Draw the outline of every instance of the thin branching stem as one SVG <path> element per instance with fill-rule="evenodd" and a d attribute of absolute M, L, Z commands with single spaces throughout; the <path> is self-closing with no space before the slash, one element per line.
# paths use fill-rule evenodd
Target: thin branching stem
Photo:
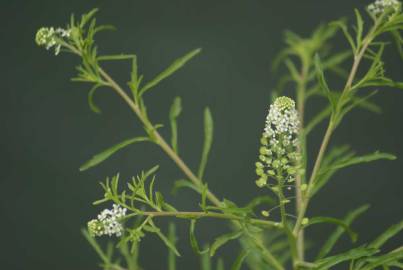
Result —
<path fill-rule="evenodd" d="M 251 218 L 247 218 L 240 216 L 229 214 L 211 212 L 189 211 L 146 211 L 144 212 L 140 212 L 127 215 L 126 218 L 129 218 L 135 216 L 139 216 L 139 215 L 151 217 L 153 218 L 158 217 L 174 217 L 187 219 L 210 218 L 223 219 L 239 221 L 247 220 L 248 223 L 261 226 L 268 227 L 282 228 L 282 224 L 275 222 L 266 220 Z"/>
<path fill-rule="evenodd" d="M 343 100 L 346 94 L 352 89 L 352 85 L 356 76 L 359 67 L 361 63 L 366 51 L 373 40 L 374 39 L 374 35 L 380 23 L 383 19 L 382 15 L 377 20 L 374 25 L 368 33 L 364 39 L 361 48 L 357 49 L 357 51 L 354 56 L 354 61 L 346 83 L 341 95 L 337 103 L 336 110 L 332 114 L 330 119 L 324 136 L 309 180 L 307 191 L 302 203 L 295 226 L 293 231 L 295 235 L 299 233 L 301 229 L 301 224 L 306 212 L 310 199 L 317 177 L 319 171 L 326 151 L 330 141 L 331 137 L 336 126 L 336 120 L 339 115 L 341 108 L 343 105 Z"/>

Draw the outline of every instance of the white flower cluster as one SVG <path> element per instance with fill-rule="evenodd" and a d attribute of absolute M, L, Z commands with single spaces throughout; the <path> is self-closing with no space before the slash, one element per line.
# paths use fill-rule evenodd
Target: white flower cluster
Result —
<path fill-rule="evenodd" d="M 266 186 L 269 178 L 275 179 L 279 182 L 289 181 L 290 182 L 294 181 L 297 165 L 299 158 L 298 149 L 298 135 L 300 124 L 298 113 L 295 107 L 295 102 L 291 99 L 287 97 L 278 97 L 270 107 L 268 115 L 266 119 L 266 124 L 261 141 L 259 160 L 256 164 L 256 172 L 259 178 L 255 183 L 260 187 Z"/>
<path fill-rule="evenodd" d="M 397 0 L 376 0 L 376 1 L 368 6 L 368 11 L 374 16 L 378 16 L 384 13 L 385 11 L 389 10 L 395 12 L 399 12 L 401 9 L 401 2 Z"/>
<path fill-rule="evenodd" d="M 124 229 L 121 220 L 126 216 L 127 209 L 119 206 L 120 205 L 113 204 L 113 209 L 105 209 L 98 215 L 97 219 L 91 220 L 88 224 L 88 228 L 91 234 L 95 236 L 101 236 L 105 235 L 112 236 L 112 235 L 121 236 Z"/>
<path fill-rule="evenodd" d="M 295 108 L 295 102 L 291 99 L 287 97 L 278 97 L 275 101 L 270 107 L 268 115 L 266 119 L 266 123 L 264 135 L 265 137 L 269 138 L 270 144 L 275 145 L 279 144 L 278 138 L 280 134 L 283 136 L 283 144 L 287 145 L 291 143 L 295 145 L 298 143 L 297 138 L 294 136 L 298 133 L 300 124 L 297 110 Z M 294 140 L 291 142 L 292 138 Z"/>
<path fill-rule="evenodd" d="M 52 27 L 48 28 L 44 27 L 38 30 L 36 34 L 36 41 L 37 45 L 42 46 L 43 46 L 48 50 L 52 48 L 53 47 L 55 47 L 55 55 L 59 54 L 61 49 L 61 45 L 58 41 L 58 37 L 60 39 L 71 37 L 70 36 L 71 31 L 69 29 L 65 29 L 59 28 L 55 29 Z"/>

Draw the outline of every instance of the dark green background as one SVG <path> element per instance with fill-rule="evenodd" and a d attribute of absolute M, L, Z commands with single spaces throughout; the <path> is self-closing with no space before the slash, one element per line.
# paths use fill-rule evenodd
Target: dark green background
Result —
<path fill-rule="evenodd" d="M 99 39 L 101 53 L 137 53 L 141 70 L 149 79 L 177 57 L 196 47 L 202 47 L 204 52 L 179 72 L 152 91 L 146 99 L 154 122 L 167 123 L 167 112 L 173 98 L 178 95 L 183 97 L 184 114 L 180 120 L 180 150 L 183 157 L 192 168 L 196 168 L 199 160 L 202 138 L 202 111 L 206 105 L 210 106 L 215 118 L 215 141 L 207 173 L 208 185 L 218 195 L 242 204 L 263 192 L 254 185 L 254 163 L 257 156 L 258 143 L 269 101 L 270 91 L 275 81 L 270 72 L 270 63 L 282 45 L 282 32 L 288 28 L 306 36 L 318 23 L 345 16 L 353 17 L 353 7 L 365 6 L 369 1 L 353 1 L 286 0 L 212 1 L 179 0 L 51 1 L 2 1 L 0 5 L 1 35 L 1 90 L 0 107 L 1 191 L 0 202 L 1 212 L 0 269 L 96 269 L 97 258 L 80 234 L 79 229 L 102 208 L 91 207 L 91 202 L 103 195 L 97 182 L 118 172 L 124 179 L 156 164 L 161 164 L 157 185 L 177 207 L 188 211 L 196 208 L 199 198 L 187 190 L 175 198 L 169 197 L 170 185 L 182 174 L 154 145 L 139 145 L 128 148 L 98 167 L 80 174 L 77 168 L 94 153 L 122 140 L 143 133 L 137 121 L 121 101 L 111 91 L 99 91 L 95 99 L 103 110 L 102 116 L 91 113 L 86 102 L 88 86 L 69 82 L 78 60 L 69 55 L 55 56 L 34 45 L 34 34 L 39 27 L 47 25 L 64 26 L 71 13 L 81 14 L 94 7 L 100 7 L 99 22 L 117 25 L 118 32 L 102 34 Z M 351 208 L 369 202 L 373 207 L 355 226 L 361 233 L 360 241 L 370 240 L 391 224 L 402 219 L 403 162 L 399 159 L 392 162 L 380 162 L 348 169 L 338 174 L 316 199 L 308 215 L 342 216 Z M 334 144 L 351 143 L 359 153 L 380 149 L 403 157 L 402 135 L 403 131 L 403 91 L 387 90 L 376 97 L 385 110 L 381 116 L 359 111 L 349 116 L 337 132 Z M 165 248 L 152 236 L 142 241 L 141 263 L 149 270 L 165 269 Z M 180 269 L 198 269 L 197 262 L 188 245 L 186 222 L 180 221 L 180 246 L 183 257 L 179 261 Z M 388 71 L 391 76 L 402 80 L 402 62 L 392 49 L 387 58 Z M 202 221 L 205 227 L 198 232 L 200 240 L 206 241 L 223 230 L 226 226 Z M 122 63 L 107 66 L 123 84 L 128 77 L 129 65 Z M 330 228 L 309 230 L 309 237 L 315 241 L 322 241 Z M 235 256 L 234 244 L 220 253 L 229 264 Z M 315 134 L 310 143 L 311 154 L 316 153 L 322 130 Z M 388 245 L 393 247 L 403 243 L 401 235 Z M 314 110 L 313 102 L 306 107 L 311 115 Z M 345 47 L 345 40 L 341 39 L 335 46 Z M 169 130 L 163 129 L 162 133 L 167 136 Z"/>

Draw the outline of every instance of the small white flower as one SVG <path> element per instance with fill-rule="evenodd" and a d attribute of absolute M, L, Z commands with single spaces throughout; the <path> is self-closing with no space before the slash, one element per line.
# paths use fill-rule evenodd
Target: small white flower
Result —
<path fill-rule="evenodd" d="M 91 220 L 88 224 L 88 228 L 91 234 L 96 236 L 100 236 L 104 235 L 113 236 L 111 235 L 121 236 L 124 229 L 121 220 L 126 216 L 127 209 L 119 206 L 120 205 L 113 204 L 113 209 L 105 209 L 98 215 L 96 220 Z"/>
<path fill-rule="evenodd" d="M 291 182 L 295 180 L 296 167 L 298 163 L 299 156 L 298 151 L 298 135 L 300 124 L 298 113 L 295 107 L 295 102 L 291 99 L 287 97 L 278 97 L 270 107 L 269 112 L 266 119 L 266 123 L 261 142 L 262 145 L 260 149 L 259 162 L 256 163 L 256 174 L 260 177 L 255 183 L 260 187 L 266 186 L 268 180 L 272 178 L 282 182 L 285 181 Z"/>
<path fill-rule="evenodd" d="M 36 34 L 36 38 L 35 39 L 38 46 L 42 46 L 46 48 L 48 50 L 52 48 L 53 46 L 55 49 L 55 55 L 59 54 L 61 49 L 61 45 L 59 41 L 59 39 L 69 38 L 70 36 L 71 31 L 68 29 L 57 28 L 56 30 L 52 27 L 46 28 L 48 27 L 43 27 L 38 30 Z"/>
<path fill-rule="evenodd" d="M 373 3 L 367 6 L 367 8 L 370 14 L 376 17 L 377 17 L 381 15 L 387 11 L 398 12 L 402 11 L 401 10 L 401 2 L 397 0 L 377 0 Z"/>

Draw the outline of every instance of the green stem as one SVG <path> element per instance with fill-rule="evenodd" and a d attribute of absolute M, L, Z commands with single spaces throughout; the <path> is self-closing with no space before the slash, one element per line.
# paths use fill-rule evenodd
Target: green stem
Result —
<path fill-rule="evenodd" d="M 336 126 L 336 120 L 338 117 L 341 109 L 344 104 L 344 98 L 347 93 L 352 89 L 352 85 L 357 74 L 358 68 L 364 56 L 366 51 L 371 43 L 375 37 L 375 33 L 382 19 L 382 15 L 375 23 L 363 41 L 361 48 L 357 49 L 357 51 L 354 57 L 354 61 L 351 70 L 344 88 L 340 97 L 337 104 L 336 109 L 332 114 L 318 153 L 311 176 L 309 180 L 307 191 L 302 203 L 300 210 L 297 217 L 297 221 L 293 230 L 294 234 L 298 234 L 302 229 L 301 224 L 306 212 L 310 199 L 317 177 L 319 171 L 322 163 L 323 158 L 328 146 L 333 132 Z"/>
<path fill-rule="evenodd" d="M 148 211 L 144 212 L 140 212 L 131 214 L 125 217 L 128 218 L 141 215 L 146 216 L 153 218 L 158 217 L 173 217 L 189 219 L 188 218 L 194 219 L 197 218 L 212 218 L 232 220 L 239 221 L 245 220 L 245 218 L 240 216 L 229 214 L 210 212 L 185 211 L 184 211 Z M 276 222 L 265 220 L 252 218 L 247 220 L 250 224 L 268 227 L 282 228 L 282 224 Z"/>
<path fill-rule="evenodd" d="M 307 157 L 307 153 L 306 149 L 307 147 L 306 138 L 304 130 L 305 107 L 306 95 L 305 97 L 306 87 L 306 79 L 309 71 L 310 61 L 308 60 L 301 59 L 302 65 L 300 79 L 297 83 L 297 89 L 296 93 L 297 99 L 297 108 L 299 116 L 300 122 L 300 137 L 299 135 L 300 145 L 298 151 L 302 157 L 302 161 L 301 168 L 304 172 L 306 171 Z M 295 188 L 296 190 L 296 211 L 297 217 L 300 212 L 303 204 L 303 200 L 302 195 L 301 186 L 305 181 L 304 177 L 300 172 L 296 176 Z M 299 260 L 304 261 L 304 232 L 302 228 L 296 236 L 297 254 Z"/>

